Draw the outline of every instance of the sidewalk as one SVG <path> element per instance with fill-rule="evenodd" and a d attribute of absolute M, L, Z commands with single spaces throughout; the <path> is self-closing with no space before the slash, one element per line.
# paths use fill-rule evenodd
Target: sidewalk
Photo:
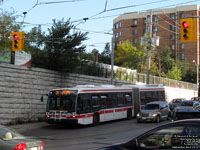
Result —
<path fill-rule="evenodd" d="M 21 133 L 24 132 L 28 131 L 29 130 L 38 129 L 36 128 L 41 128 L 48 125 L 48 123 L 44 122 L 35 122 L 31 123 L 27 123 L 21 124 L 12 125 L 8 125 L 6 126 L 12 128 Z"/>

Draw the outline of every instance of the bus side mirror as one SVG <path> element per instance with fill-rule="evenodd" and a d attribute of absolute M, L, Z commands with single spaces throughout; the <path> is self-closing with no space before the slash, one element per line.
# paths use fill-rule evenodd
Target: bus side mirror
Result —
<path fill-rule="evenodd" d="M 43 96 L 41 96 L 41 102 L 43 102 Z"/>

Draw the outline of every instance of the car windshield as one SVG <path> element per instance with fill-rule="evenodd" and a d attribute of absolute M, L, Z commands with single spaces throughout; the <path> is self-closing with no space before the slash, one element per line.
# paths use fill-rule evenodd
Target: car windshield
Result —
<path fill-rule="evenodd" d="M 183 100 L 179 99 L 175 99 L 171 102 L 174 103 L 179 103 Z"/>
<path fill-rule="evenodd" d="M 5 140 L 11 140 L 16 139 L 14 140 L 21 139 L 25 139 L 25 137 L 17 132 L 17 131 L 14 130 L 3 126 L 4 127 L 0 126 L 0 139 Z"/>
<path fill-rule="evenodd" d="M 144 106 L 144 110 L 150 110 L 159 109 L 159 105 L 157 104 L 147 104 Z"/>
<path fill-rule="evenodd" d="M 193 102 L 191 101 L 187 101 L 189 102 L 183 102 L 182 101 L 181 106 L 193 106 Z"/>

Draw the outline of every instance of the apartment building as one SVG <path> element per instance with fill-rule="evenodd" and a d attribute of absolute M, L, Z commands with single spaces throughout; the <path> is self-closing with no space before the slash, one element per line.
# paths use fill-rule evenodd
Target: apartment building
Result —
<path fill-rule="evenodd" d="M 152 36 L 159 36 L 159 43 L 158 50 L 162 50 L 164 47 L 168 46 L 176 57 L 176 59 L 181 61 L 185 60 L 191 64 L 194 68 L 195 64 L 194 61 L 199 64 L 199 18 L 195 17 L 199 15 L 199 11 L 200 5 L 187 5 L 185 6 L 179 6 L 172 8 L 167 8 L 163 9 L 149 10 L 145 12 L 136 12 L 126 13 L 121 15 L 113 20 L 113 38 L 115 44 L 120 43 L 123 41 L 128 40 L 133 43 L 136 47 L 140 46 L 141 39 L 144 35 L 150 31 L 150 16 L 152 16 Z M 197 18 L 197 42 L 188 42 L 182 43 L 180 36 L 181 30 L 180 19 L 190 17 L 192 16 Z"/>

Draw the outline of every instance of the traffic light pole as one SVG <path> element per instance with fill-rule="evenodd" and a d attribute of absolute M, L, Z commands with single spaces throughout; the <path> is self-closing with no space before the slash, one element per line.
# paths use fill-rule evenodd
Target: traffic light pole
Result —
<path fill-rule="evenodd" d="M 152 40 L 151 42 L 152 38 L 152 10 L 150 13 L 149 29 L 149 45 L 147 57 L 147 75 L 146 84 L 149 84 L 150 77 L 150 73 L 151 59 L 151 48 Z"/>

